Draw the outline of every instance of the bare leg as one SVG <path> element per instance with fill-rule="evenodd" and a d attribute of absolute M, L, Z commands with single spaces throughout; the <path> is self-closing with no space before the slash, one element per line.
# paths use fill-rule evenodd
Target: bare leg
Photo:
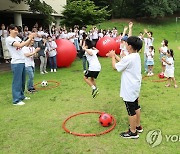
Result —
<path fill-rule="evenodd" d="M 96 87 L 95 79 L 91 77 L 90 79 L 92 84 Z"/>
<path fill-rule="evenodd" d="M 177 88 L 177 86 L 175 78 L 173 77 L 172 79 L 174 83 L 174 87 Z"/>
<path fill-rule="evenodd" d="M 171 83 L 171 78 L 168 78 L 167 83 L 165 86 L 168 87 L 170 87 Z"/>
<path fill-rule="evenodd" d="M 137 115 L 133 115 L 135 116 L 129 116 L 129 118 L 130 128 L 131 132 L 135 133 L 136 132 L 137 120 Z"/>
<path fill-rule="evenodd" d="M 93 86 L 93 82 L 92 84 L 91 80 L 87 79 L 89 78 L 84 77 L 85 82 L 90 86 Z"/>
<path fill-rule="evenodd" d="M 135 111 L 136 112 L 137 120 L 136 124 L 137 123 L 136 125 L 137 127 L 140 126 L 140 108 Z"/>

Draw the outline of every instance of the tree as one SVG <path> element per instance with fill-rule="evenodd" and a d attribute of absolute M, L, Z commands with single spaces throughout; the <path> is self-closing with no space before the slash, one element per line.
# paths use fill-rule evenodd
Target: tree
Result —
<path fill-rule="evenodd" d="M 28 5 L 29 5 L 31 11 L 34 12 L 38 12 L 43 15 L 45 20 L 44 19 L 45 24 L 50 24 L 53 20 L 54 22 L 54 18 L 50 15 L 54 12 L 55 12 L 50 5 L 46 4 L 44 1 L 42 2 L 39 0 L 10 0 L 13 2 L 17 4 L 21 4 L 19 3 L 24 2 Z"/>
<path fill-rule="evenodd" d="M 64 10 L 62 13 L 61 24 L 65 24 L 67 27 L 71 27 L 75 25 L 79 25 L 80 27 L 86 25 L 91 25 L 99 23 L 105 20 L 110 14 L 110 12 L 105 10 L 108 8 L 106 7 L 100 9 L 99 7 L 95 6 L 94 2 L 93 2 L 89 0 L 83 0 L 85 1 L 80 0 L 76 0 L 76 1 L 71 2 L 64 6 Z"/>

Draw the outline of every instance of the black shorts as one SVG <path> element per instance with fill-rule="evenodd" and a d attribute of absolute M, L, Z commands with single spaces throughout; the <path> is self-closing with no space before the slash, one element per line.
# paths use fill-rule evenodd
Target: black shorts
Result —
<path fill-rule="evenodd" d="M 129 116 L 133 116 L 137 114 L 136 113 L 135 111 L 139 109 L 140 107 L 138 103 L 138 97 L 134 102 L 130 102 L 124 101 L 126 106 L 127 111 Z"/>
<path fill-rule="evenodd" d="M 84 75 L 84 76 L 88 78 L 89 77 L 95 78 L 96 79 L 97 78 L 100 71 L 91 71 L 87 70 Z"/>

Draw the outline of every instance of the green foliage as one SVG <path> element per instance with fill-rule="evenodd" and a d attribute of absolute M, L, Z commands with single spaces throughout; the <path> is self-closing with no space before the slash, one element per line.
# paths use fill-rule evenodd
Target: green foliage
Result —
<path fill-rule="evenodd" d="M 76 25 L 82 26 L 85 25 L 91 25 L 99 23 L 103 21 L 109 16 L 110 12 L 105 10 L 108 8 L 106 7 L 104 7 L 100 9 L 99 7 L 95 6 L 93 2 L 89 0 L 84 0 L 86 1 L 77 0 L 79 1 L 74 1 L 70 3 L 69 3 L 65 6 L 64 7 L 64 11 L 62 12 L 63 16 L 62 17 L 61 24 L 64 24 L 69 27 Z"/>
<path fill-rule="evenodd" d="M 54 22 L 54 19 L 51 15 L 54 11 L 51 6 L 45 3 L 44 1 L 42 2 L 39 0 L 10 0 L 13 2 L 19 4 L 22 2 L 24 2 L 28 5 L 29 5 L 31 11 L 34 12 L 38 12 L 43 15 L 45 20 L 44 19 L 44 24 L 48 24 L 47 25 L 51 23 L 53 20 Z"/>

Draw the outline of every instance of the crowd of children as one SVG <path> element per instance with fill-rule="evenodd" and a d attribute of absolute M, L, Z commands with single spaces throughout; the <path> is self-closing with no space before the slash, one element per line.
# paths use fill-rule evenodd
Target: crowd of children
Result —
<path fill-rule="evenodd" d="M 141 59 L 138 52 L 141 51 L 144 41 L 144 69 L 148 76 L 154 76 L 153 70 L 155 51 L 153 44 L 154 40 L 152 32 L 145 29 L 139 36 L 132 36 L 132 30 L 133 24 L 131 21 L 127 27 L 125 27 L 123 33 L 121 33 L 121 54 L 116 56 L 115 51 L 111 51 L 106 55 L 112 59 L 112 67 L 119 72 L 122 72 L 121 79 L 120 95 L 124 102 L 128 113 L 129 123 L 129 128 L 127 132 L 120 133 L 120 136 L 124 138 L 131 138 L 135 139 L 139 138 L 138 133 L 142 133 L 143 129 L 140 123 L 140 112 L 139 97 L 142 79 L 141 70 Z M 24 96 L 25 84 L 25 70 L 28 75 L 27 89 L 30 93 L 35 91 L 33 80 L 34 78 L 34 72 L 35 66 L 33 57 L 38 54 L 41 62 L 40 67 L 40 73 L 42 74 L 49 73 L 46 71 L 47 55 L 49 60 L 51 72 L 57 72 L 56 57 L 56 50 L 57 46 L 54 39 L 58 37 L 65 38 L 66 29 L 62 29 L 63 35 L 61 33 L 57 34 L 55 27 L 52 27 L 50 34 L 45 35 L 40 26 L 39 32 L 34 28 L 32 32 L 26 33 L 26 38 L 22 40 L 18 37 L 19 33 L 18 26 L 14 25 L 10 25 L 8 29 L 9 35 L 6 39 L 6 46 L 10 53 L 11 57 L 11 66 L 13 74 L 12 92 L 13 98 L 13 105 L 24 105 L 23 100 L 30 99 L 30 98 Z M 67 35 L 69 40 L 75 45 L 77 50 L 82 50 L 83 52 L 80 58 L 83 58 L 84 76 L 84 80 L 92 89 L 92 97 L 95 98 L 100 93 L 95 81 L 101 70 L 101 65 L 98 59 L 97 55 L 99 51 L 95 46 L 99 38 L 108 35 L 111 37 L 117 37 L 118 33 L 116 27 L 111 31 L 106 32 L 102 30 L 98 33 L 97 27 L 93 27 L 90 34 L 86 33 L 84 26 L 79 32 L 77 25 L 74 30 L 70 29 L 70 34 Z M 168 79 L 168 83 L 164 86 L 170 87 L 172 80 L 174 83 L 174 87 L 178 88 L 174 75 L 174 53 L 172 49 L 168 49 L 168 42 L 165 38 L 162 42 L 162 47 L 159 48 L 160 57 L 160 61 L 162 65 L 162 71 Z M 130 31 L 126 34 L 128 29 Z M 89 65 L 86 65 L 87 61 Z M 77 35 L 72 33 L 77 33 Z"/>

